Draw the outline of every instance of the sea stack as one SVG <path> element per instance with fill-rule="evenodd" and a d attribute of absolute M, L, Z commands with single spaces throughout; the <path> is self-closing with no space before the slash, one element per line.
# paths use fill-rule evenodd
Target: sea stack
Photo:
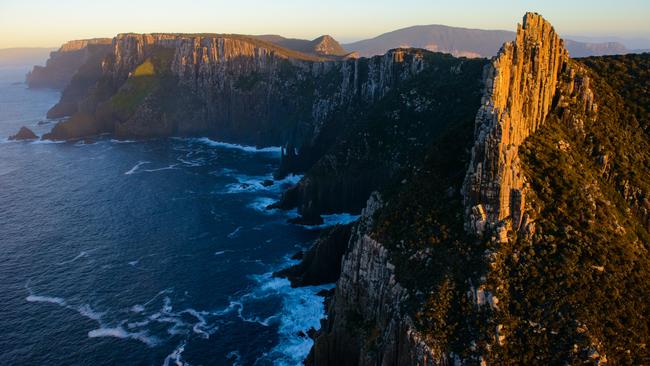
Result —
<path fill-rule="evenodd" d="M 24 126 L 20 128 L 20 130 L 14 135 L 9 137 L 9 140 L 31 140 L 38 139 L 38 137 L 33 131 L 28 128 Z"/>

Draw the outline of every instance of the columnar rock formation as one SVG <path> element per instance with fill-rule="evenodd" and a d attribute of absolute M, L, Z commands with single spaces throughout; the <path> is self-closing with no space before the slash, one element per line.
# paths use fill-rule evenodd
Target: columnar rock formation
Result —
<path fill-rule="evenodd" d="M 168 77 L 167 90 L 146 90 L 151 96 L 159 92 L 188 96 L 191 102 L 168 111 L 153 102 L 162 98 L 145 98 L 136 108 L 135 112 L 110 117 L 120 123 L 96 123 L 102 127 L 90 130 L 97 132 L 114 132 L 124 137 L 145 137 L 167 135 L 206 135 L 250 144 L 269 145 L 283 145 L 287 143 L 297 147 L 309 142 L 317 134 L 333 110 L 350 107 L 354 102 L 374 103 L 398 83 L 422 70 L 424 63 L 420 50 L 394 50 L 383 56 L 370 59 L 335 61 L 282 48 L 270 43 L 244 36 L 217 35 L 147 34 L 120 34 L 113 40 L 111 56 L 101 62 L 102 73 L 96 81 L 105 89 L 92 95 L 105 95 L 106 98 L 88 103 L 81 98 L 72 98 L 76 104 L 85 106 L 77 111 L 97 116 L 95 108 L 120 92 L 129 90 L 129 80 L 134 79 L 133 71 L 146 60 L 157 59 L 160 63 L 156 72 L 156 78 Z M 78 138 L 70 128 L 65 134 L 61 129 L 49 136 L 55 139 Z M 158 124 L 165 114 L 166 125 Z M 67 99 L 65 91 L 62 100 Z"/>
<path fill-rule="evenodd" d="M 518 26 L 516 41 L 505 44 L 497 56 L 485 71 L 485 92 L 481 107 L 476 116 L 475 143 L 463 190 L 467 217 L 466 230 L 481 235 L 487 229 L 525 229 L 528 222 L 525 212 L 525 181 L 521 173 L 518 150 L 523 141 L 543 124 L 554 103 L 560 96 L 559 83 L 580 83 L 574 72 L 569 72 L 569 56 L 563 42 L 550 24 L 539 15 L 528 12 L 523 19 L 523 25 Z M 500 230 L 503 240 L 506 231 Z M 561 80 L 563 75 L 568 76 L 568 80 Z M 588 107 L 592 109 L 590 97 Z M 588 90 L 580 91 L 589 94 Z"/>

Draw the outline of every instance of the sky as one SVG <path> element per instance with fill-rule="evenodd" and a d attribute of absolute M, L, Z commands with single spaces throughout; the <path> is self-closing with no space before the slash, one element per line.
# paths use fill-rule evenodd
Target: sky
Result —
<path fill-rule="evenodd" d="M 267 0 L 53 0 L 0 0 L 0 48 L 19 47 L 56 47 L 68 40 L 98 37 L 113 37 L 116 33 L 133 32 L 141 33 L 156 32 L 267 34 L 279 34 L 290 37 L 313 39 L 323 34 L 330 34 L 342 42 L 346 42 L 373 37 L 385 32 L 413 25 L 436 24 L 473 28 L 514 30 L 526 11 L 536 11 L 549 20 L 561 35 L 634 37 L 650 39 L 650 0 L 617 0 L 613 1 L 595 0 L 492 0 L 488 1 L 470 0 Z"/>

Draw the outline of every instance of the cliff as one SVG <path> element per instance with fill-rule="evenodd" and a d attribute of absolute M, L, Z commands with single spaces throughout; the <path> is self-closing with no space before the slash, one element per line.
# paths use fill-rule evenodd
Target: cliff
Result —
<path fill-rule="evenodd" d="M 309 166 L 302 180 L 293 188 L 284 194 L 279 205 L 285 208 L 297 207 L 300 214 L 307 218 L 312 218 L 322 213 L 360 211 L 370 193 L 375 190 L 381 190 L 407 177 L 409 173 L 420 166 L 428 150 L 448 127 L 472 118 L 480 104 L 480 89 L 482 70 L 486 60 L 459 59 L 448 55 L 423 52 L 423 69 L 416 77 L 406 80 L 394 88 L 376 103 L 358 106 L 353 113 L 340 114 L 320 132 L 322 136 L 336 136 L 334 144 L 323 144 L 317 140 L 314 146 L 328 146 L 328 150 L 323 152 L 321 157 Z M 287 157 L 284 164 L 292 161 Z"/>
<path fill-rule="evenodd" d="M 650 177 L 647 152 L 647 113 L 638 103 L 648 94 L 638 88 L 631 98 L 629 88 L 612 89 L 619 77 L 609 75 L 611 59 L 597 59 L 606 65 L 591 69 L 569 57 L 561 39 L 540 15 L 528 13 L 518 30 L 515 41 L 506 45 L 485 69 L 483 98 L 476 118 L 459 120 L 433 139 L 422 164 L 401 182 L 384 189 L 384 204 L 370 200 L 342 261 L 342 273 L 321 332 L 317 336 L 309 362 L 316 365 L 509 364 L 645 363 L 649 357 L 646 345 L 650 335 L 646 322 L 650 309 L 644 300 L 650 293 L 646 279 L 650 266 L 648 226 L 645 208 Z M 643 58 L 616 67 L 635 76 Z"/>
<path fill-rule="evenodd" d="M 521 171 L 518 153 L 519 146 L 544 123 L 553 103 L 557 103 L 559 83 L 562 75 L 569 75 L 569 79 L 561 81 L 570 84 L 568 97 L 575 97 L 584 101 L 584 108 L 588 114 L 597 109 L 593 102 L 593 93 L 588 88 L 588 80 L 582 78 L 569 69 L 569 56 L 562 41 L 550 24 L 537 15 L 527 14 L 514 42 L 506 43 L 486 71 L 486 89 L 482 104 L 476 118 L 476 143 L 472 150 L 472 158 L 464 186 L 464 194 L 466 202 L 467 229 L 481 235 L 486 228 L 494 228 L 508 218 L 507 226 L 503 226 L 503 230 L 517 229 L 529 230 L 523 208 L 525 204 L 524 181 Z"/>
<path fill-rule="evenodd" d="M 356 103 L 372 103 L 380 98 L 397 83 L 422 69 L 419 52 L 397 51 L 372 59 L 341 61 L 330 61 L 243 36 L 156 34 L 149 35 L 123 34 L 114 38 L 112 54 L 100 62 L 101 74 L 95 79 L 91 91 L 75 82 L 69 86 L 72 91 L 86 89 L 87 93 L 63 93 L 62 102 L 79 106 L 76 111 L 65 110 L 73 118 L 56 127 L 47 138 L 56 139 L 79 138 L 90 131 L 96 133 L 111 132 L 120 137 L 146 138 L 154 136 L 199 135 L 256 145 L 289 145 L 299 148 L 316 137 L 334 110 L 350 108 Z M 156 67 L 149 75 L 137 74 L 135 69 L 148 62 Z M 173 101 L 161 105 L 160 100 Z"/>
<path fill-rule="evenodd" d="M 91 59 L 79 69 L 52 113 L 72 116 L 56 126 L 47 138 L 66 139 L 107 132 L 119 137 L 197 135 L 250 144 L 284 146 L 279 174 L 304 170 L 304 178 L 284 194 L 278 208 L 297 207 L 304 219 L 317 221 L 321 213 L 363 211 L 348 240 L 348 230 L 317 242 L 298 267 L 284 273 L 300 284 L 339 280 L 308 362 L 315 365 L 589 364 L 648 364 L 650 273 L 649 214 L 650 170 L 647 71 L 650 56 L 573 60 L 552 26 L 538 14 L 527 13 L 513 38 L 492 60 L 458 58 L 420 49 L 397 49 L 371 59 L 336 59 L 298 52 L 258 39 L 238 35 L 122 34 L 113 39 L 108 57 Z"/>
<path fill-rule="evenodd" d="M 107 55 L 110 48 L 111 39 L 98 38 L 98 39 L 79 40 L 67 42 L 56 51 L 50 53 L 50 56 L 45 66 L 34 66 L 33 70 L 26 75 L 26 82 L 30 88 L 48 88 L 63 89 L 70 81 L 79 68 L 87 62 L 91 58 L 97 55 L 102 58 Z"/>
<path fill-rule="evenodd" d="M 368 201 L 349 244 L 349 250 L 344 257 L 341 266 L 341 277 L 338 281 L 335 294 L 329 306 L 328 317 L 317 337 L 316 342 L 306 362 L 307 365 L 434 365 L 443 363 L 444 357 L 427 346 L 415 328 L 410 317 L 403 314 L 402 305 L 408 296 L 404 288 L 395 280 L 394 265 L 390 263 L 389 251 L 380 243 L 374 240 L 365 233 L 373 226 L 373 217 L 382 205 L 381 197 L 377 194 L 373 194 Z"/>

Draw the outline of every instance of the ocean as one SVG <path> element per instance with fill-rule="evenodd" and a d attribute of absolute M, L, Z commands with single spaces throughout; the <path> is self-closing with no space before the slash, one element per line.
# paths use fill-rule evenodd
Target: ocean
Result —
<path fill-rule="evenodd" d="M 45 119 L 46 111 L 59 100 L 58 90 L 29 90 L 22 81 L 29 67 L 0 68 L 0 353 L 5 364 L 20 365 L 300 365 L 313 343 L 305 334 L 310 327 L 318 328 L 325 311 L 319 291 L 332 288 L 334 284 L 293 289 L 287 280 L 271 277 L 272 272 L 291 264 L 290 255 L 306 247 L 319 235 L 316 229 L 286 223 L 295 212 L 269 211 L 264 207 L 280 197 L 281 191 L 301 178 L 293 175 L 266 188 L 260 183 L 271 178 L 279 163 L 279 148 L 258 149 L 199 138 L 171 138 L 140 141 L 116 141 L 106 134 L 92 143 L 13 142 L 6 139 L 24 125 L 43 135 L 56 122 Z M 354 220 L 353 215 L 326 216 L 326 225 Z"/>

